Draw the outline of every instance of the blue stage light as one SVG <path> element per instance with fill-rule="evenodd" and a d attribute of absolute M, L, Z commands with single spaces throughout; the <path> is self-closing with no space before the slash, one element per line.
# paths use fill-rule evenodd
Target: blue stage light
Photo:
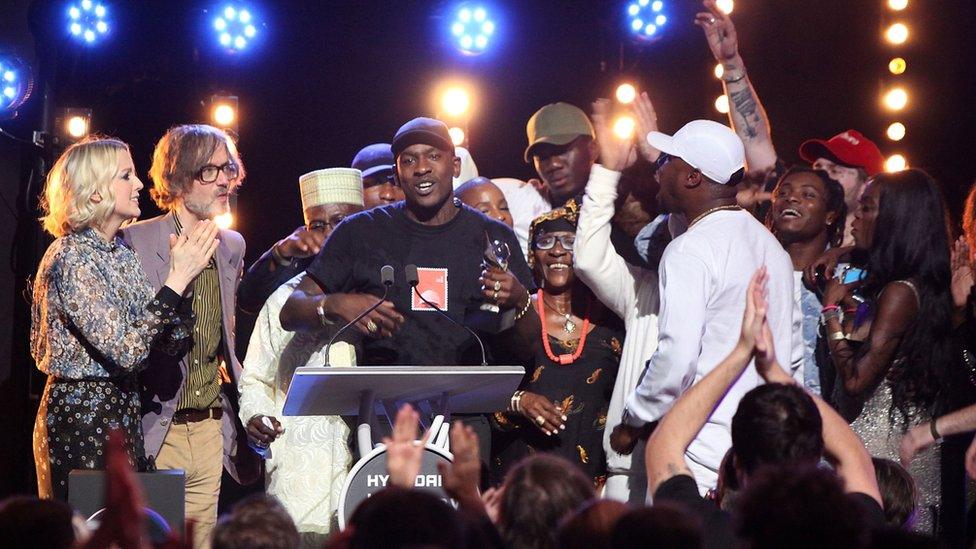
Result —
<path fill-rule="evenodd" d="M 244 3 L 227 4 L 216 10 L 212 21 L 212 25 L 218 42 L 222 49 L 230 53 L 240 53 L 251 48 L 253 40 L 258 37 L 258 28 L 261 24 L 256 21 L 257 17 L 252 8 Z"/>
<path fill-rule="evenodd" d="M 665 4 L 663 0 L 632 0 L 625 5 L 626 18 L 631 35 L 638 41 L 649 42 L 659 38 L 667 24 L 668 18 L 664 10 Z"/>
<path fill-rule="evenodd" d="M 110 32 L 111 24 L 108 18 L 108 8 L 101 1 L 85 0 L 69 4 L 67 11 L 67 29 L 70 36 L 79 42 L 88 45 L 92 45 L 102 40 Z"/>
<path fill-rule="evenodd" d="M 0 53 L 0 119 L 7 118 L 14 114 L 17 108 L 24 104 L 31 94 L 33 87 L 33 80 L 30 66 L 20 57 Z"/>
<path fill-rule="evenodd" d="M 479 55 L 487 50 L 496 32 L 496 23 L 489 12 L 488 8 L 479 4 L 466 3 L 459 5 L 455 13 L 455 17 L 449 28 L 451 40 L 456 48 L 465 55 Z"/>

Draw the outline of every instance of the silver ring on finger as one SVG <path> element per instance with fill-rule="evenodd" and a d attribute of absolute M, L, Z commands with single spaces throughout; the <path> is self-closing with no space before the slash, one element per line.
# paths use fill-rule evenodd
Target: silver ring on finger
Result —
<path fill-rule="evenodd" d="M 716 21 L 715 17 L 711 17 L 708 19 L 708 23 L 710 24 L 714 24 Z"/>
<path fill-rule="evenodd" d="M 537 415 L 535 419 L 536 424 L 540 426 L 544 425 L 545 421 L 546 421 L 543 415 Z"/>
<path fill-rule="evenodd" d="M 496 289 L 493 293 L 492 299 L 497 302 L 499 293 Z"/>
<path fill-rule="evenodd" d="M 374 321 L 370 319 L 370 320 L 367 321 L 366 327 L 368 331 L 372 334 L 375 334 L 378 330 L 379 329 L 377 325 Z"/>
<path fill-rule="evenodd" d="M 501 289 L 501 282 L 497 280 L 495 281 L 494 282 L 493 289 L 496 293 L 497 292 Z"/>

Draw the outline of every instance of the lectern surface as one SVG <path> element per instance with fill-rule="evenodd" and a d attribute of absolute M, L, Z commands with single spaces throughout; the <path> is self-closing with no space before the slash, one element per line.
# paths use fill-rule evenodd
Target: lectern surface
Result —
<path fill-rule="evenodd" d="M 429 399 L 435 401 L 447 395 L 450 413 L 487 413 L 507 408 L 510 397 L 522 380 L 524 369 L 520 366 L 362 366 L 358 367 L 303 367 L 296 370 L 289 388 L 283 411 L 285 416 L 329 415 L 358 415 L 361 399 L 365 392 L 372 391 L 373 401 L 417 401 Z"/>

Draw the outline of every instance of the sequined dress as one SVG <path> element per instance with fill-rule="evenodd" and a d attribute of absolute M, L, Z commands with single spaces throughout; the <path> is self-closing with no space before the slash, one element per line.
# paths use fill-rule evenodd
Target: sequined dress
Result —
<path fill-rule="evenodd" d="M 890 414 L 893 396 L 889 381 L 885 379 L 866 402 L 856 420 L 851 423 L 852 430 L 861 437 L 869 453 L 874 457 L 884 458 L 898 462 L 900 441 L 905 432 L 916 425 L 929 422 L 932 418 L 929 412 L 915 408 L 911 409 L 907 424 L 898 411 Z M 917 453 L 908 469 L 916 484 L 918 493 L 918 509 L 914 530 L 935 535 L 941 504 L 941 443 Z"/>
<path fill-rule="evenodd" d="M 72 469 L 100 469 L 104 467 L 104 449 L 110 429 L 120 430 L 125 437 L 130 460 L 136 466 L 143 460 L 143 442 L 137 372 L 144 367 L 151 350 L 175 354 L 188 339 L 192 322 L 189 313 L 180 312 L 181 296 L 164 286 L 155 296 L 135 254 L 118 239 L 108 243 L 91 228 L 59 238 L 51 244 L 41 261 L 34 283 L 32 308 L 31 351 L 39 370 L 49 375 L 35 421 L 33 440 L 39 497 L 66 500 L 68 475 Z"/>

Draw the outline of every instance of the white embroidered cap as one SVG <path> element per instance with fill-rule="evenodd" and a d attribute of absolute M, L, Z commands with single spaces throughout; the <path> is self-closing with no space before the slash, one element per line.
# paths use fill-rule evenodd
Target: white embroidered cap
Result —
<path fill-rule="evenodd" d="M 300 190 L 303 210 L 324 204 L 341 203 L 364 206 L 362 175 L 361 170 L 350 168 L 328 168 L 314 171 L 302 175 L 299 179 Z"/>

